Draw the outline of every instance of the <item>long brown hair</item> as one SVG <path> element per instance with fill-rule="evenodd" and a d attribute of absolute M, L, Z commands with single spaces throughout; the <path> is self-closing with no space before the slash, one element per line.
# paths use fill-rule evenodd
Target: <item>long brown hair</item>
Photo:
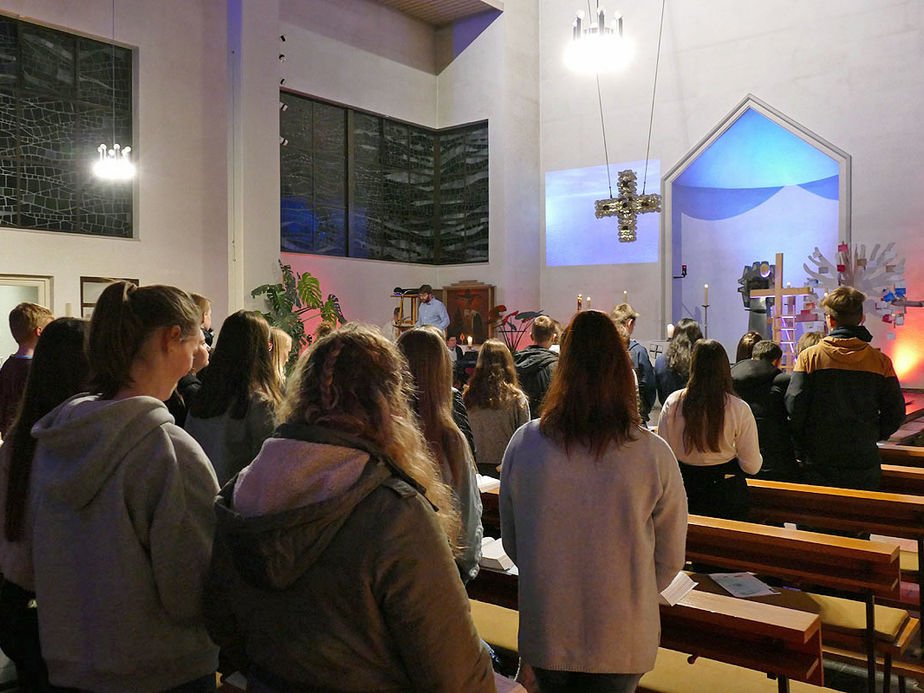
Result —
<path fill-rule="evenodd" d="M 402 333 L 397 340 L 397 346 L 407 359 L 414 389 L 414 409 L 418 417 L 425 438 L 434 456 L 449 469 L 451 479 L 445 480 L 458 489 L 467 471 L 465 467 L 467 461 L 466 448 L 467 442 L 452 417 L 452 369 L 447 349 L 442 338 L 427 329 L 418 328 Z"/>
<path fill-rule="evenodd" d="M 270 350 L 270 329 L 265 319 L 258 312 L 240 310 L 227 317 L 222 325 L 216 345 L 210 357 L 208 369 L 204 370 L 201 389 L 190 407 L 190 414 L 199 418 L 212 418 L 229 412 L 231 418 L 242 419 L 246 416 L 252 395 L 256 395 L 270 402 L 275 410 L 282 398 L 282 384 L 275 368 Z"/>
<path fill-rule="evenodd" d="M 707 339 L 700 341 L 695 345 L 692 356 L 690 377 L 686 390 L 682 396 L 681 411 L 684 421 L 684 445 L 687 450 L 695 449 L 702 452 L 719 450 L 719 441 L 724 425 L 726 397 L 734 392 L 727 353 L 721 343 L 715 340 Z"/>
<path fill-rule="evenodd" d="M 278 414 L 279 420 L 289 423 L 303 422 L 324 426 L 356 436 L 373 444 L 425 489 L 426 497 L 437 507 L 441 524 L 451 545 L 455 546 L 460 531 L 460 519 L 448 487 L 441 481 L 437 465 L 416 423 L 410 404 L 414 389 L 407 363 L 394 344 L 375 330 L 353 323 L 348 323 L 317 341 L 308 352 L 302 355 L 290 380 L 286 398 Z"/>
<path fill-rule="evenodd" d="M 105 399 L 111 399 L 124 387 L 131 384 L 131 369 L 134 360 L 149 337 L 160 328 L 180 327 L 181 339 L 198 337 L 201 321 L 201 313 L 192 298 L 185 292 L 172 286 L 156 285 L 138 287 L 129 282 L 118 281 L 111 284 L 102 292 L 95 306 L 90 325 L 87 345 L 90 368 L 90 389 Z"/>
<path fill-rule="evenodd" d="M 512 355 L 507 346 L 498 339 L 488 339 L 481 346 L 475 368 L 463 393 L 464 404 L 470 408 L 479 408 L 500 409 L 524 396 L 520 389 Z"/>
<path fill-rule="evenodd" d="M 575 445 L 586 446 L 598 459 L 610 445 L 621 445 L 634 438 L 640 423 L 633 369 L 627 349 L 614 323 L 608 315 L 599 311 L 592 310 L 579 312 L 568 326 L 557 367 L 544 402 L 540 425 L 541 432 L 569 451 Z"/>
<path fill-rule="evenodd" d="M 665 359 L 669 369 L 684 378 L 689 377 L 691 359 L 694 345 L 704 337 L 699 323 L 691 318 L 682 318 L 676 325 L 671 341 L 665 352 Z"/>
<path fill-rule="evenodd" d="M 6 497 L 4 534 L 9 542 L 22 540 L 25 510 L 28 503 L 32 465 L 36 444 L 31 432 L 33 425 L 63 401 L 85 389 L 89 368 L 84 344 L 89 325 L 87 321 L 74 318 L 59 318 L 46 326 L 38 339 L 20 408 L 9 430 L 4 446 L 9 448 L 10 458 Z"/>
<path fill-rule="evenodd" d="M 736 363 L 743 360 L 750 359 L 752 356 L 754 346 L 760 341 L 764 339 L 760 332 L 752 330 L 743 335 L 739 340 L 736 351 Z"/>

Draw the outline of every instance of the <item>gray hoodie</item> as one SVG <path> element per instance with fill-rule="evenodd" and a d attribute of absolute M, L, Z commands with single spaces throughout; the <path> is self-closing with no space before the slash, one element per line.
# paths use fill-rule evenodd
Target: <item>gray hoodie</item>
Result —
<path fill-rule="evenodd" d="M 36 424 L 31 433 L 38 439 L 32 489 L 36 591 L 43 652 L 52 684 L 96 691 L 155 691 L 173 687 L 215 671 L 218 652 L 202 625 L 202 590 L 210 556 L 214 521 L 212 504 L 218 485 L 210 464 L 198 444 L 176 425 L 163 403 L 149 396 L 105 401 L 94 396 L 78 395 L 59 406 Z"/>

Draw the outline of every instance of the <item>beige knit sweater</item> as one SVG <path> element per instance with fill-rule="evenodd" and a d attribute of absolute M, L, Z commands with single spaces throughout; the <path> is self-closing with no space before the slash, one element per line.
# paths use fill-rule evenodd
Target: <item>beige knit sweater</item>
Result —
<path fill-rule="evenodd" d="M 536 419 L 516 431 L 505 453 L 501 475 L 500 502 L 503 547 L 519 568 L 519 649 L 524 662 L 547 669 L 599 673 L 642 673 L 654 667 L 660 632 L 658 596 L 684 565 L 687 507 L 683 484 L 676 459 L 664 440 L 640 428 L 636 439 L 620 447 L 611 447 L 598 461 L 579 448 L 568 454 L 541 434 Z"/>

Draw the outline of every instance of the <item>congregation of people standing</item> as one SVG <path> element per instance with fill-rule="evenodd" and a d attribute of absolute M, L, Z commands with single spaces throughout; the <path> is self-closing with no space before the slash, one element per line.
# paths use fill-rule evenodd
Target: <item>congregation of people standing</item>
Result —
<path fill-rule="evenodd" d="M 434 321 L 402 333 L 396 343 L 372 327 L 323 323 L 306 353 L 293 354 L 291 338 L 254 312 L 238 311 L 225 319 L 209 354 L 211 303 L 173 287 L 114 282 L 100 296 L 91 321 L 54 317 L 40 306 L 18 305 L 9 323 L 21 351 L 1 379 L 13 411 L 0 450 L 0 647 L 14 661 L 22 690 L 167 691 L 191 693 L 216 689 L 215 670 L 243 672 L 252 691 L 343 690 L 494 691 L 491 656 L 474 627 L 464 584 L 478 578 L 483 528 L 475 468 L 500 476 L 501 540 L 519 573 L 519 652 L 540 693 L 574 690 L 632 691 L 654 662 L 659 632 L 658 596 L 683 566 L 687 512 L 747 519 L 747 475 L 869 489 L 879 487 L 878 441 L 894 432 L 904 417 L 904 401 L 890 359 L 869 345 L 860 291 L 842 286 L 821 301 L 830 332 L 804 334 L 793 374 L 781 372 L 781 346 L 749 332 L 740 340 L 736 362 L 690 318 L 682 320 L 653 370 L 645 347 L 631 338 L 638 314 L 626 303 L 610 314 L 589 310 L 574 315 L 558 346 L 555 320 L 540 314 L 532 324 L 532 344 L 515 354 L 498 339 L 483 342 L 463 394 L 453 387 L 452 357 L 432 291 L 427 292 Z M 644 425 L 655 390 L 662 399 L 657 435 Z M 186 413 L 185 430 L 172 412 L 178 404 Z"/>

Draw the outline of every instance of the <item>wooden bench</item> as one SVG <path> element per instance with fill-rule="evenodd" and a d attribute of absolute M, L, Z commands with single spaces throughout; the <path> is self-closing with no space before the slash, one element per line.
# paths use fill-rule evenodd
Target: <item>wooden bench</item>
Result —
<path fill-rule="evenodd" d="M 914 446 L 909 446 L 886 442 L 881 442 L 878 444 L 880 458 L 882 463 L 902 466 L 917 467 L 924 467 L 924 447 Z"/>
<path fill-rule="evenodd" d="M 643 676 L 637 690 L 641 693 L 701 693 L 705 691 L 744 693 L 771 693 L 778 688 L 767 676 L 761 673 L 703 657 L 693 659 L 682 653 L 663 648 L 659 649 L 654 669 Z M 792 693 L 826 693 L 834 690 L 811 684 L 793 681 L 790 689 Z"/>
<path fill-rule="evenodd" d="M 913 539 L 917 544 L 917 554 L 905 551 L 901 553 L 900 563 L 902 572 L 915 576 L 919 588 L 918 611 L 924 616 L 924 576 L 919 569 L 920 556 L 924 554 L 924 496 L 883 491 L 878 492 L 748 479 L 751 519 L 761 522 L 794 522 L 807 526 L 846 531 L 874 533 L 880 535 Z M 909 468 L 883 464 L 883 486 L 894 489 L 904 482 L 906 488 L 918 483 L 924 484 L 924 469 L 919 476 Z"/>
<path fill-rule="evenodd" d="M 859 629 L 850 627 L 857 618 L 843 618 L 844 609 L 850 609 L 850 600 L 839 600 L 833 597 L 818 597 L 824 603 L 816 608 L 831 616 L 824 638 L 844 647 L 853 647 L 865 653 L 870 689 L 875 683 L 876 649 L 880 650 L 885 658 L 887 675 L 893 657 L 905 649 L 918 623 L 917 619 L 909 619 L 907 612 L 876 607 L 876 597 L 900 598 L 899 547 L 827 535 L 710 518 L 691 516 L 687 542 L 687 559 L 737 570 L 749 570 L 778 578 L 792 584 L 831 588 L 859 596 L 866 604 L 865 610 L 859 605 Z M 487 526 L 499 525 L 498 492 L 481 493 Z M 881 623 L 891 626 L 876 639 L 877 612 Z M 506 593 L 506 606 L 516 608 L 515 594 Z"/>
<path fill-rule="evenodd" d="M 689 654 L 692 660 L 701 657 L 753 670 L 776 677 L 778 691 L 789 691 L 789 679 L 820 685 L 824 684 L 821 650 L 820 617 L 814 614 L 738 599 L 723 595 L 693 591 L 674 606 L 661 605 L 661 643 L 663 647 Z M 484 570 L 468 586 L 472 607 L 473 620 L 482 638 L 503 649 L 516 651 L 518 622 L 516 608 L 517 578 L 515 574 Z M 724 690 L 737 690 L 734 683 L 737 669 L 728 670 Z"/>
<path fill-rule="evenodd" d="M 907 466 L 892 464 L 881 464 L 882 477 L 880 490 L 884 492 L 924 496 L 924 467 Z"/>
<path fill-rule="evenodd" d="M 742 571 L 751 571 L 800 587 L 822 587 L 857 596 L 865 602 L 865 608 L 853 600 L 821 595 L 808 595 L 813 603 L 804 606 L 821 612 L 824 643 L 865 652 L 870 691 L 875 689 L 876 650 L 882 652 L 885 662 L 884 673 L 887 683 L 890 676 L 892 658 L 906 650 L 919 622 L 909 617 L 906 611 L 875 606 L 876 597 L 898 597 L 900 581 L 898 546 L 791 529 L 701 516 L 690 516 L 687 540 L 687 557 L 690 561 Z"/>

